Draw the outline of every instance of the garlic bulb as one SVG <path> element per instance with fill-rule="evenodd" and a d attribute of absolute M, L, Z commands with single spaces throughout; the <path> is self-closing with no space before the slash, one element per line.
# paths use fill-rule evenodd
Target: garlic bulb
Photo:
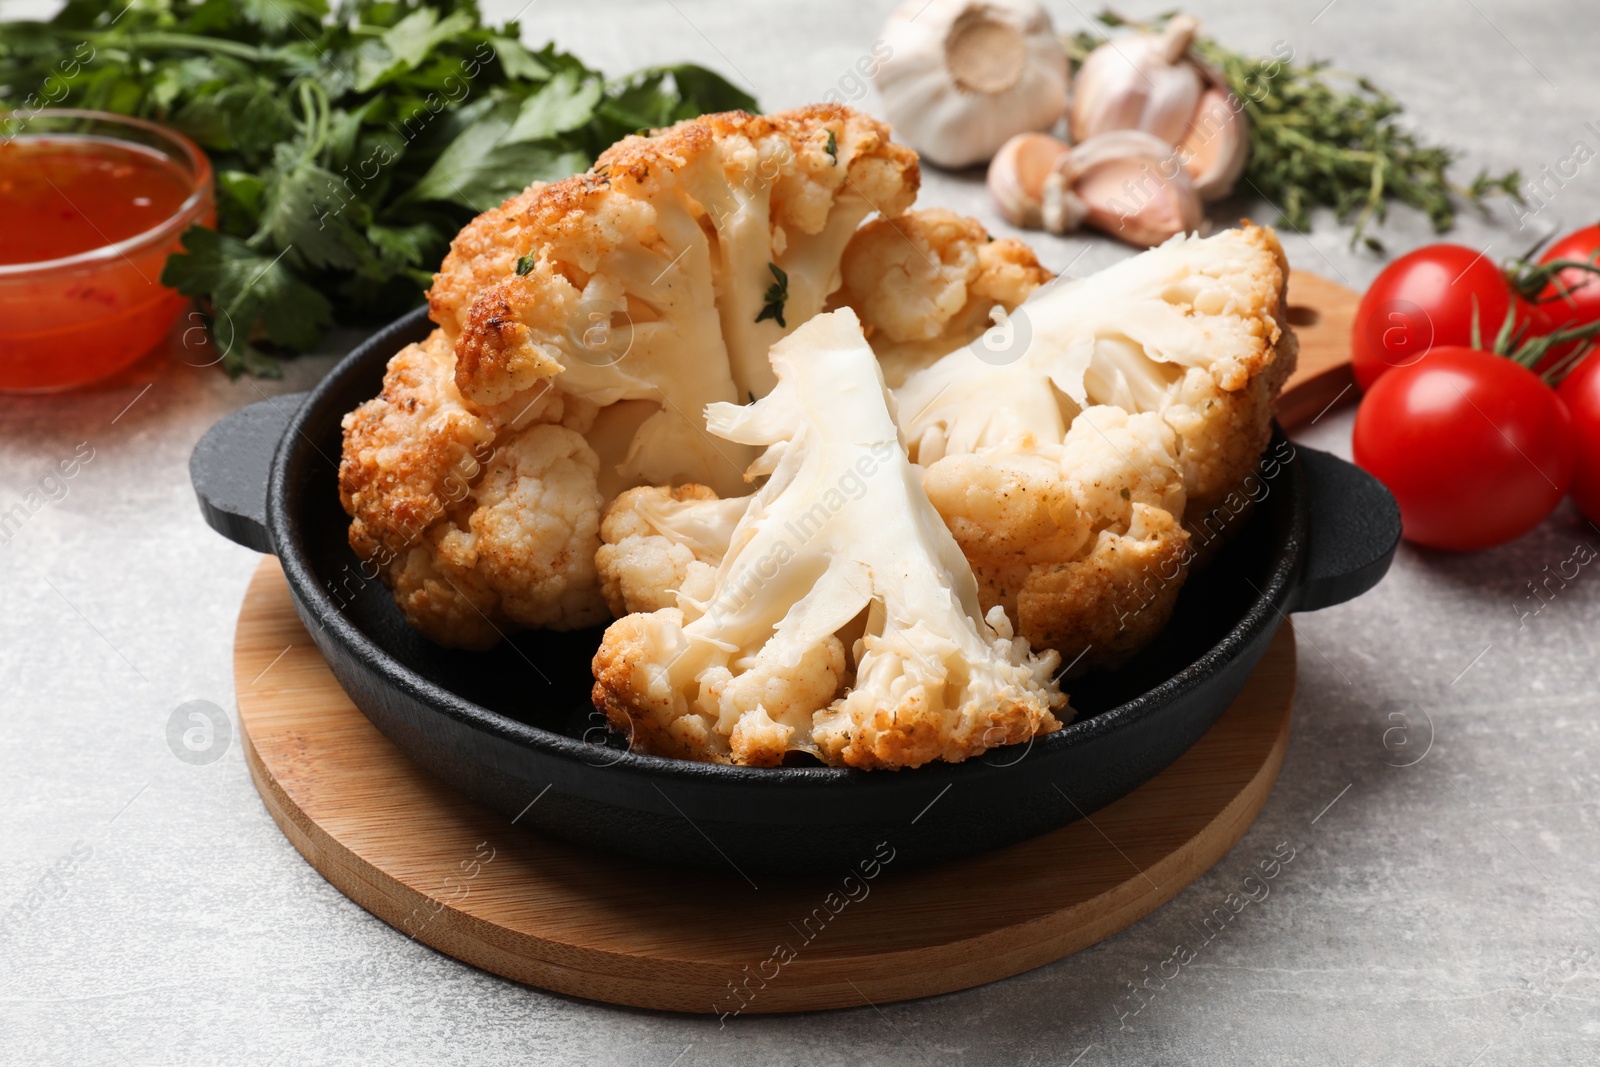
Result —
<path fill-rule="evenodd" d="M 1056 233 L 1067 233 L 1086 225 L 1139 247 L 1152 247 L 1179 233 L 1198 230 L 1203 218 L 1200 196 L 1186 171 L 1175 163 L 1172 147 L 1155 135 L 1137 130 L 1117 130 L 1092 137 L 1058 157 L 1040 189 L 1041 217 L 1045 228 Z"/>
<path fill-rule="evenodd" d="M 1226 197 L 1242 172 L 1248 152 L 1248 124 L 1239 101 L 1228 90 L 1220 74 L 1198 62 L 1189 51 L 1200 24 L 1190 15 L 1174 16 L 1159 34 L 1134 34 L 1101 45 L 1090 54 L 1073 78 L 1068 118 L 1073 139 L 1078 143 L 1115 130 L 1143 130 L 1176 147 L 1177 157 L 1204 201 Z"/>
<path fill-rule="evenodd" d="M 1035 0 L 908 0 L 892 12 L 882 32 L 891 53 L 874 75 L 886 115 L 899 136 L 930 161 L 952 169 L 988 161 L 1006 140 L 1017 133 L 1049 129 L 1060 119 L 1066 102 L 1069 63 L 1047 13 Z"/>

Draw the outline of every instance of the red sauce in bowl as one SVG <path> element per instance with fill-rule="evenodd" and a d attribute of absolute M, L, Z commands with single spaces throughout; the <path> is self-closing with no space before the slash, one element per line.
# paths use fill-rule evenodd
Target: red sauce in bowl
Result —
<path fill-rule="evenodd" d="M 0 264 L 38 263 L 69 257 L 126 240 L 156 227 L 173 215 L 193 191 L 193 179 L 169 158 L 149 148 L 95 138 L 44 137 L 18 139 L 0 144 L 0 204 L 4 205 L 6 224 L 0 231 Z"/>
<path fill-rule="evenodd" d="M 48 110 L 0 116 L 0 133 L 8 123 L 17 134 L 0 142 L 0 392 L 33 392 L 69 388 L 107 377 L 161 345 L 188 300 L 159 283 L 165 261 L 190 225 L 214 225 L 210 163 L 191 141 L 156 124 L 96 112 Z"/>

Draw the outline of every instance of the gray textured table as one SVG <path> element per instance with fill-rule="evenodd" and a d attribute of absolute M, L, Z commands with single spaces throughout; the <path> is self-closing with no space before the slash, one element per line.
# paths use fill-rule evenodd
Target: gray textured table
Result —
<path fill-rule="evenodd" d="M 282 383 L 229 382 L 219 373 L 156 357 L 109 384 L 69 396 L 0 400 L 0 511 L 86 441 L 94 459 L 0 548 L 0 779 L 5 844 L 0 869 L 0 1062 L 135 1064 L 396 1062 L 692 1064 L 924 1062 L 932 1064 L 1363 1063 L 1450 1064 L 1593 1063 L 1600 1059 L 1600 717 L 1596 713 L 1600 580 L 1589 567 L 1534 616 L 1529 584 L 1600 534 L 1566 510 L 1513 546 L 1459 559 L 1403 549 L 1389 580 L 1362 601 L 1299 619 L 1301 680 L 1291 750 L 1280 782 L 1258 823 L 1220 865 L 1142 923 L 1077 956 L 983 989 L 879 1009 L 717 1022 L 614 1008 L 543 994 L 465 967 L 397 934 L 331 889 L 292 849 L 260 806 L 235 743 L 217 763 L 191 767 L 172 756 L 164 731 L 173 708 L 194 698 L 233 708 L 230 654 L 234 616 L 257 558 L 203 528 L 186 481 L 187 452 L 215 418 L 266 393 L 307 387 L 330 364 L 331 355 L 297 362 Z M 1277 40 L 1369 74 L 1404 98 L 1421 129 L 1468 150 L 1462 168 L 1553 165 L 1600 115 L 1592 4 L 1474 0 L 1374 5 L 1356 0 L 1191 4 L 1223 40 L 1265 52 Z M 529 37 L 549 37 L 610 71 L 688 57 L 746 78 L 768 108 L 808 102 L 835 88 L 874 37 L 887 3 L 541 2 L 526 13 Z M 1578 225 L 1600 215 L 1600 186 L 1589 167 L 1521 232 L 1511 216 L 1464 220 L 1457 239 L 1507 255 L 1545 227 Z M 1282 841 L 1296 854 L 1272 886 L 1167 981 L 1155 977 L 1177 943 L 1197 943 L 1190 921 L 1225 898 Z M 1321 217 L 1309 235 L 1284 235 L 1294 265 L 1362 287 L 1381 264 L 1346 249 L 1346 233 Z M 1126 254 L 1108 242 L 1041 240 L 1045 262 L 1081 273 Z M 976 181 L 928 172 L 923 199 L 995 220 Z M 1348 455 L 1349 412 L 1326 416 L 1304 440 Z M 1395 249 L 1427 239 L 1421 220 L 1402 212 L 1384 232 Z M 1063 27 L 1086 21 L 1072 0 L 1049 0 Z M 503 17 L 522 4 L 487 4 Z"/>

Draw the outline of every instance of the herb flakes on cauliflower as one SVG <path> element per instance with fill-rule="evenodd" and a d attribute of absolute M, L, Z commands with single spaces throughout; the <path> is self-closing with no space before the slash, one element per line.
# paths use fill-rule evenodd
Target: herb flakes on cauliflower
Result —
<path fill-rule="evenodd" d="M 1002 609 L 981 613 L 976 580 L 954 539 L 922 489 L 920 472 L 905 456 L 880 369 L 853 313 L 846 309 L 814 317 L 771 350 L 777 387 L 751 405 L 714 404 L 707 412 L 708 427 L 722 439 L 765 448 L 749 475 L 768 475 L 729 534 L 726 553 L 708 581 L 687 582 L 674 606 L 629 615 L 611 625 L 594 660 L 594 702 L 640 751 L 700 760 L 760 766 L 777 766 L 788 752 L 806 752 L 826 763 L 864 768 L 914 767 L 938 759 L 954 762 L 1058 728 L 1065 699 L 1051 677 L 1060 660 L 1054 652 L 1036 655 L 1013 633 Z M 626 568 L 635 552 L 648 572 L 658 567 L 652 549 L 621 538 L 612 567 Z"/>

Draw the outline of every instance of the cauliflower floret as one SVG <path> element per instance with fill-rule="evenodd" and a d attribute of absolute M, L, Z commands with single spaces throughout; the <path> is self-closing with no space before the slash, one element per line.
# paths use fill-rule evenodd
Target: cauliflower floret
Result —
<path fill-rule="evenodd" d="M 1016 615 L 1041 646 L 1087 650 L 1069 674 L 1082 672 L 1089 664 L 1115 667 L 1155 637 L 1167 625 L 1192 560 L 1188 534 L 1169 511 L 1136 502 L 1124 533 L 1102 529 L 1088 555 L 1072 562 L 1031 569 L 1016 593 Z"/>
<path fill-rule="evenodd" d="M 352 519 L 349 535 L 352 548 L 390 585 L 409 622 L 436 642 L 457 647 L 490 648 L 506 628 L 530 624 L 565 629 L 594 625 L 607 617 L 593 567 L 601 502 L 593 483 L 598 462 L 580 434 L 594 421 L 594 407 L 552 388 L 514 412 L 503 408 L 470 410 L 453 383 L 453 353 L 438 330 L 421 343 L 407 346 L 390 361 L 382 394 L 345 416 L 340 499 Z"/>
<path fill-rule="evenodd" d="M 483 465 L 483 474 L 445 519 L 431 526 L 415 545 L 402 545 L 387 570 L 398 603 L 413 626 L 442 644 L 481 649 L 494 646 L 506 628 L 537 626 L 565 629 L 596 625 L 609 617 L 604 600 L 595 594 L 600 500 L 593 484 L 598 459 L 577 432 L 555 424 L 541 424 L 505 436 Z"/>
<path fill-rule="evenodd" d="M 429 529 L 417 545 L 401 549 L 399 557 L 382 572 L 410 625 L 440 644 L 483 651 L 494 646 L 501 638 L 500 626 L 490 616 L 496 612 L 497 598 L 486 578 L 475 569 L 476 559 L 460 529 L 447 523 Z"/>
<path fill-rule="evenodd" d="M 470 497 L 477 506 L 468 520 L 479 558 L 478 568 L 498 595 L 504 616 L 518 625 L 572 628 L 596 624 L 609 617 L 594 596 L 601 500 L 594 483 L 599 461 L 580 434 L 561 426 L 543 424 L 530 427 L 497 449 Z"/>
<path fill-rule="evenodd" d="M 707 404 L 764 395 L 774 384 L 765 354 L 771 345 L 819 310 L 840 283 L 840 258 L 851 236 L 869 212 L 899 215 L 915 197 L 919 175 L 914 153 L 889 141 L 887 127 L 847 109 L 817 106 L 766 117 L 732 113 L 701 117 L 647 137 L 627 137 L 603 153 L 590 173 L 540 189 L 478 219 L 456 240 L 436 279 L 429 306 L 455 346 L 457 384 L 476 404 L 501 404 L 559 374 L 563 390 L 603 406 L 626 400 L 650 400 L 658 409 L 634 427 L 621 467 L 637 485 L 695 481 L 734 496 L 751 452 L 709 440 L 698 417 Z"/>
<path fill-rule="evenodd" d="M 1191 565 L 1201 557 L 1189 543 L 1191 532 L 1247 477 L 1270 436 L 1271 403 L 1294 364 L 1294 336 L 1281 321 L 1285 270 L 1281 250 L 1272 231 L 1247 225 L 1211 238 L 1180 238 L 1086 279 L 1044 286 L 1027 299 L 1005 323 L 1013 348 L 959 349 L 909 377 L 896 396 L 913 458 L 925 467 L 928 495 L 951 526 L 979 577 L 985 607 L 1002 605 L 1034 646 L 1054 646 L 1075 669 L 1119 664 L 1163 628 Z M 1203 538 L 1214 549 L 1220 543 L 1212 530 Z"/>
<path fill-rule="evenodd" d="M 746 502 L 709 590 L 698 598 L 682 593 L 678 605 L 630 615 L 610 626 L 594 662 L 594 702 L 638 750 L 686 758 L 762 766 L 777 765 L 789 751 L 807 752 L 825 762 L 865 768 L 915 767 L 935 759 L 954 761 L 1059 728 L 1064 698 L 1051 677 L 1060 660 L 1053 651 L 1037 657 L 1013 634 L 1003 611 L 980 613 L 977 584 L 955 541 L 921 487 L 920 472 L 905 457 L 879 367 L 852 311 L 844 309 L 812 319 L 770 352 L 778 386 L 766 398 L 746 406 L 719 403 L 707 411 L 708 428 L 723 439 L 766 448 L 749 473 L 770 477 Z M 840 636 L 860 631 L 849 649 Z"/>
<path fill-rule="evenodd" d="M 676 488 L 643 486 L 623 492 L 607 509 L 601 527 L 602 544 L 595 556 L 604 594 L 613 613 L 619 617 L 632 612 L 648 612 L 677 604 L 681 587 L 693 593 L 710 589 L 707 584 L 725 553 L 734 528 L 749 502 L 741 497 L 719 499 L 709 487 L 692 484 Z"/>
<path fill-rule="evenodd" d="M 1167 622 L 1189 566 L 1188 535 L 1173 516 L 1183 514 L 1186 495 L 1174 454 L 1174 432 L 1154 413 L 1132 415 L 1111 406 L 1095 406 L 1077 416 L 1061 445 L 1036 445 L 1030 441 L 946 456 L 927 467 L 923 485 L 973 567 L 985 610 L 1001 607 L 1036 647 L 1055 647 L 1076 674 L 1095 666 L 1116 666 L 1160 631 Z"/>
<path fill-rule="evenodd" d="M 1059 441 L 1082 408 L 1103 403 L 1131 412 L 1157 412 L 1177 432 L 1190 518 L 1207 513 L 1248 475 L 1270 437 L 1271 403 L 1294 366 L 1295 344 L 1283 317 L 1287 264 L 1273 231 L 1247 223 L 1209 238 L 1180 236 L 1089 277 L 1054 283 L 1035 292 L 1011 317 L 1015 348 L 980 357 L 959 349 L 909 379 L 897 393 L 914 457 L 926 465 L 947 454 L 975 451 L 1030 435 L 1040 442 Z"/>
<path fill-rule="evenodd" d="M 1026 245 L 1016 239 L 993 239 L 978 221 L 936 208 L 909 212 L 897 218 L 873 220 L 858 231 L 843 254 L 843 286 L 829 301 L 830 308 L 849 306 L 858 312 L 890 386 L 899 387 L 911 372 L 978 338 L 989 328 L 992 309 L 997 305 L 1009 312 L 1024 301 L 1032 291 L 1053 278 Z"/>
<path fill-rule="evenodd" d="M 510 626 L 582 627 L 604 619 L 607 595 L 620 606 L 648 592 L 643 570 L 631 585 L 614 570 L 604 596 L 596 565 L 598 509 L 629 486 L 698 483 L 731 497 L 750 491 L 742 476 L 755 450 L 708 436 L 700 413 L 711 402 L 740 402 L 771 389 L 767 347 L 815 313 L 841 282 L 839 261 L 852 233 L 870 211 L 899 214 L 914 200 L 919 178 L 915 154 L 890 142 L 886 126 L 846 108 L 817 107 L 761 118 L 737 113 L 707 116 L 613 145 L 586 175 L 529 189 L 473 221 L 458 234 L 430 292 L 430 313 L 441 329 L 393 357 L 381 395 L 347 416 L 341 487 L 353 549 L 390 583 L 413 625 L 439 643 L 484 648 Z M 653 565 L 679 583 L 688 560 L 671 551 Z M 549 424 L 572 432 L 562 436 L 529 429 Z"/>

